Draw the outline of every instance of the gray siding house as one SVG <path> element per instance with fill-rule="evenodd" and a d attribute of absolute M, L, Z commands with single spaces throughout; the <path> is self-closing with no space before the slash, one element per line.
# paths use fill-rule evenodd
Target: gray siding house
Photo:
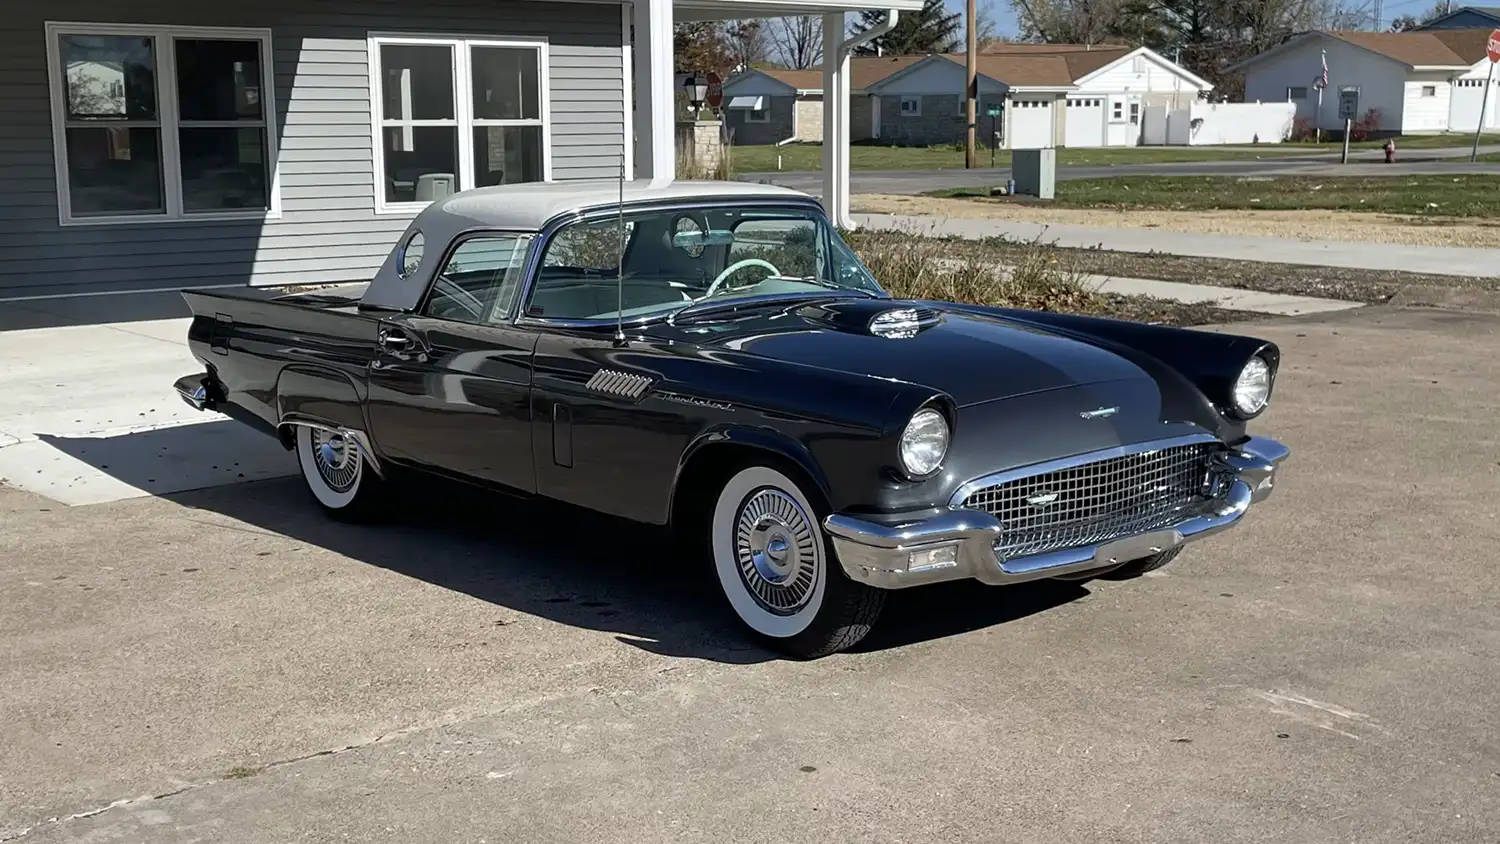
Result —
<path fill-rule="evenodd" d="M 176 0 L 56 0 L 8 3 L 1 18 L 0 131 L 0 299 L 44 289 L 50 294 L 172 289 L 186 285 L 292 284 L 368 278 L 396 237 L 423 202 L 455 189 L 520 181 L 614 177 L 621 171 L 628 119 L 628 8 L 617 4 L 458 0 L 268 0 L 256 3 L 193 3 Z"/>

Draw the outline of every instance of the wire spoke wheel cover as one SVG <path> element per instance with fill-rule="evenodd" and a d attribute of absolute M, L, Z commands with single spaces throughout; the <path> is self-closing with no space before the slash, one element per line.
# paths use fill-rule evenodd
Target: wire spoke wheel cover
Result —
<path fill-rule="evenodd" d="M 340 511 L 358 509 L 357 500 L 366 484 L 364 476 L 365 457 L 357 439 L 345 432 L 332 431 L 300 424 L 296 430 L 296 450 L 302 474 L 311 492 L 324 507 Z"/>
<path fill-rule="evenodd" d="M 313 459 L 319 474 L 334 492 L 348 492 L 359 479 L 360 459 L 358 443 L 342 434 L 315 428 L 312 432 L 313 446 Z"/>
<path fill-rule="evenodd" d="M 741 504 L 735 527 L 735 554 L 742 582 L 758 603 L 767 610 L 778 615 L 793 614 L 805 606 L 811 598 L 820 574 L 818 543 L 811 526 L 811 518 L 798 502 L 785 492 L 772 488 L 761 488 L 751 493 Z"/>
<path fill-rule="evenodd" d="M 708 527 L 716 578 L 736 615 L 754 632 L 776 639 L 793 639 L 809 629 L 823 608 L 829 582 L 828 557 L 814 507 L 798 484 L 781 472 L 766 466 L 749 466 L 729 477 L 719 491 Z"/>

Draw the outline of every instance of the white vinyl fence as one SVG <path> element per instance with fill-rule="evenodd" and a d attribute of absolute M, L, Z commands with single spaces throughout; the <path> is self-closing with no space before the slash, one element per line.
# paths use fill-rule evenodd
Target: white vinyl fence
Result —
<path fill-rule="evenodd" d="M 1171 109 L 1165 106 L 1148 106 L 1143 112 L 1143 145 L 1235 145 L 1259 143 L 1279 144 L 1290 136 L 1297 107 L 1293 102 L 1255 103 L 1206 103 L 1196 102 L 1183 109 Z"/>

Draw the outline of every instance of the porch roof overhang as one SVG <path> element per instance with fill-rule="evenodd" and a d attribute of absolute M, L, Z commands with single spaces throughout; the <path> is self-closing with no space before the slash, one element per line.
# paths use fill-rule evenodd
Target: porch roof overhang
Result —
<path fill-rule="evenodd" d="M 923 0 L 879 0 L 875 2 L 855 0 L 673 0 L 674 15 L 680 20 L 733 20 L 745 18 L 763 18 L 818 15 L 877 10 L 896 10 L 900 12 L 919 12 L 924 5 Z"/>

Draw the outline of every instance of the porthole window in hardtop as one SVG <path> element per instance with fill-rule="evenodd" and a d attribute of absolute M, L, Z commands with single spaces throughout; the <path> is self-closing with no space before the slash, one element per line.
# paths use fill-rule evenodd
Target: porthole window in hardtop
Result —
<path fill-rule="evenodd" d="M 408 278 L 414 274 L 420 266 L 424 254 L 425 238 L 422 232 L 418 231 L 411 234 L 402 246 L 398 258 L 398 273 L 401 278 Z"/>

